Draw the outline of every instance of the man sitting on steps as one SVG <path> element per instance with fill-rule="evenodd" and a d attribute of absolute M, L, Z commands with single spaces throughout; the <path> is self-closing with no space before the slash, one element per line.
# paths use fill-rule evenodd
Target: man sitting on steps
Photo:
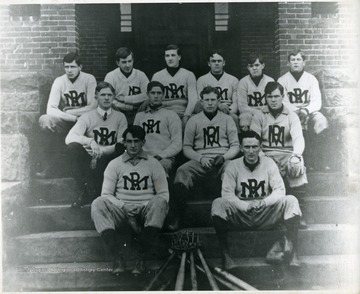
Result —
<path fill-rule="evenodd" d="M 235 228 L 246 230 L 264 230 L 272 228 L 281 222 L 284 222 L 287 228 L 287 233 L 285 237 L 284 254 L 283 261 L 287 262 L 292 266 L 300 266 L 297 253 L 297 247 L 298 231 L 301 213 L 298 201 L 294 196 L 289 195 L 285 195 L 285 187 L 277 166 L 273 160 L 266 156 L 259 156 L 261 141 L 260 135 L 253 131 L 247 131 L 242 134 L 240 144 L 244 156 L 230 162 L 225 170 L 222 186 L 222 197 L 214 200 L 212 204 L 211 215 L 222 253 L 222 268 L 229 269 L 236 266 L 229 252 L 228 240 L 228 231 Z"/>
<path fill-rule="evenodd" d="M 101 196 L 94 200 L 91 209 L 91 217 L 94 222 L 96 230 L 100 233 L 103 240 L 107 245 L 114 257 L 113 273 L 118 274 L 124 272 L 126 268 L 124 254 L 117 245 L 116 238 L 116 231 L 125 225 L 129 225 L 138 236 L 139 245 L 138 258 L 132 273 L 137 276 L 145 271 L 145 258 L 155 241 L 163 225 L 168 209 L 169 194 L 166 176 L 165 172 L 159 161 L 146 153 L 142 149 L 145 142 L 145 131 L 139 126 L 132 125 L 124 132 L 123 137 L 126 148 L 126 152 L 121 156 L 111 161 L 105 171 Z"/>

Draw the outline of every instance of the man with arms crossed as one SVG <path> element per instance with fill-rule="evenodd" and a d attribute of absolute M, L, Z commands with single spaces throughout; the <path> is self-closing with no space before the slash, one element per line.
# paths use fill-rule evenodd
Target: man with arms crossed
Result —
<path fill-rule="evenodd" d="M 262 73 L 265 67 L 264 59 L 262 55 L 257 53 L 250 53 L 247 59 L 247 67 L 249 74 L 241 79 L 238 86 L 237 90 L 238 104 L 238 109 L 240 113 L 240 125 L 249 127 L 251 122 L 251 118 L 253 114 L 260 110 L 262 106 L 266 105 L 266 101 L 264 91 L 266 84 L 271 81 L 275 81 L 272 78 Z"/>
<path fill-rule="evenodd" d="M 214 200 L 212 205 L 211 214 L 213 222 L 221 249 L 222 257 L 222 267 L 225 269 L 230 269 L 237 266 L 230 254 L 228 242 L 228 232 L 230 229 L 257 230 L 265 230 L 273 228 L 280 222 L 284 222 L 287 228 L 287 232 L 284 238 L 284 250 L 283 261 L 288 263 L 292 266 L 300 266 L 297 250 L 299 222 L 301 211 L 297 199 L 293 196 L 289 195 L 285 195 L 285 189 L 284 184 L 278 169 L 274 161 L 266 156 L 259 156 L 261 145 L 261 139 L 258 134 L 253 131 L 245 131 L 241 138 L 241 148 L 244 156 L 229 163 L 225 171 L 223 180 L 221 197 Z"/>
<path fill-rule="evenodd" d="M 197 81 L 197 92 L 200 93 L 206 86 L 210 86 L 218 88 L 220 95 L 220 99 L 219 110 L 225 113 L 230 115 L 234 120 L 237 127 L 239 130 L 239 125 L 237 113 L 238 109 L 236 100 L 237 98 L 236 94 L 239 80 L 235 76 L 230 75 L 224 71 L 225 62 L 224 55 L 221 50 L 214 49 L 210 54 L 208 60 L 208 65 L 210 68 L 210 72 L 205 75 L 201 76 Z M 195 113 L 201 112 L 201 103 L 199 100 L 195 109 Z"/>
<path fill-rule="evenodd" d="M 193 113 L 197 100 L 198 100 L 196 88 L 196 79 L 193 73 L 181 67 L 180 66 L 181 55 L 180 48 L 176 45 L 168 45 L 165 50 L 165 54 L 164 56 L 166 64 L 166 68 L 154 74 L 151 80 L 154 81 L 158 81 L 164 85 L 165 89 L 165 93 L 163 103 L 164 108 L 171 110 L 177 113 L 182 121 L 184 127 L 190 117 Z"/>
<path fill-rule="evenodd" d="M 133 122 L 134 118 L 139 107 L 143 102 L 147 100 L 146 88 L 149 81 L 146 75 L 141 71 L 133 68 L 134 58 L 132 51 L 125 47 L 121 47 L 116 52 L 116 63 L 118 68 L 108 73 L 105 78 L 105 81 L 111 84 L 115 89 L 115 99 L 112 106 L 117 110 L 123 112 L 126 116 L 130 126 Z"/>
<path fill-rule="evenodd" d="M 172 175 L 175 167 L 175 156 L 182 150 L 182 128 L 180 119 L 175 112 L 165 109 L 162 104 L 164 92 L 164 87 L 160 82 L 152 81 L 148 84 L 147 89 L 148 99 L 149 103 L 147 108 L 144 112 L 140 112 L 135 116 L 134 125 L 139 125 L 145 130 L 146 136 L 146 141 L 143 149 L 158 160 L 164 168 L 168 177 Z"/>

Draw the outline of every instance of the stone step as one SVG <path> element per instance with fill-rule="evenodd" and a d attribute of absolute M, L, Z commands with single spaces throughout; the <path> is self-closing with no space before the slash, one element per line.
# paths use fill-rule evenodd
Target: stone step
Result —
<path fill-rule="evenodd" d="M 10 240 L 10 244 L 5 245 L 9 248 L 7 260 L 24 263 L 42 263 L 75 262 L 103 261 L 109 259 L 105 251 L 105 248 L 99 235 L 96 231 L 88 230 L 82 231 L 66 231 L 32 234 L 16 237 Z M 345 224 L 338 225 L 332 224 L 314 225 L 309 225 L 308 229 L 299 231 L 299 255 L 353 254 L 357 249 L 357 245 L 353 239 L 356 233 L 357 235 L 356 226 Z M 271 247 L 273 243 L 283 235 L 283 230 L 275 230 L 271 231 L 260 231 L 232 232 L 228 235 L 232 252 L 235 257 L 248 257 L 265 256 L 267 252 Z M 192 228 L 191 230 L 200 234 L 204 252 L 210 257 L 219 257 L 219 248 L 214 229 L 210 227 L 206 228 Z M 152 256 L 157 259 L 163 257 L 166 253 L 171 244 L 171 238 L 174 233 L 162 233 L 160 237 L 153 247 Z M 129 239 L 125 248 L 126 254 L 130 258 L 134 258 L 136 254 L 134 247 L 136 247 Z"/>
<path fill-rule="evenodd" d="M 49 205 L 58 204 L 68 204 L 72 203 L 79 193 L 78 187 L 76 185 L 75 181 L 71 178 L 56 178 L 54 179 L 49 179 L 33 180 L 31 187 L 30 194 L 29 205 L 41 205 L 45 204 Z M 345 196 L 349 194 L 346 188 L 346 180 L 343 173 L 335 172 L 330 173 L 312 172 L 308 174 L 309 184 L 305 187 L 306 195 L 313 196 Z"/>
<path fill-rule="evenodd" d="M 112 262 L 65 263 L 43 264 L 30 264 L 10 267 L 4 269 L 4 277 L 3 290 L 8 292 L 29 291 L 104 291 L 108 290 L 121 291 L 140 291 L 147 285 L 166 258 L 161 260 L 147 262 L 148 271 L 140 277 L 133 277 L 128 271 L 116 278 L 111 274 Z M 265 263 L 264 258 L 240 258 L 235 260 L 239 266 L 231 271 L 231 273 L 260 290 L 332 290 L 343 291 L 357 289 L 359 272 L 356 261 L 360 256 L 346 255 L 317 255 L 313 256 L 300 256 L 301 265 L 300 269 L 292 270 L 284 266 L 273 266 Z M 163 281 L 171 281 L 175 279 L 180 259 L 174 259 L 159 280 Z M 206 280 L 201 272 L 197 272 L 199 283 L 199 290 L 210 290 L 208 283 L 200 282 Z M 220 259 L 210 259 L 205 256 L 209 265 L 220 266 Z M 218 283 L 221 290 L 227 289 L 222 284 Z M 132 269 L 134 263 L 129 263 L 128 270 Z M 174 290 L 172 283 L 167 290 Z M 185 275 L 189 275 L 189 270 L 187 266 Z"/>
<path fill-rule="evenodd" d="M 95 228 L 90 216 L 90 204 L 81 209 L 75 209 L 70 207 L 70 205 L 45 205 L 43 206 L 33 206 L 26 209 L 24 220 L 32 220 L 25 223 L 26 231 L 30 233 L 73 230 L 90 230 Z M 312 224 L 316 223 L 320 224 L 331 223 L 349 223 L 358 221 L 359 209 L 359 201 L 351 197 L 338 197 L 313 196 L 305 198 L 302 209 L 304 216 L 308 223 Z M 212 201 L 193 201 L 189 203 L 184 220 L 184 227 L 207 227 L 212 225 L 210 214 Z"/>

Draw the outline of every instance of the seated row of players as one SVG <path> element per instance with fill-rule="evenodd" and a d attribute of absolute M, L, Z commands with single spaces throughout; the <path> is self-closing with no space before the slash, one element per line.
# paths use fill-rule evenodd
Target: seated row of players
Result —
<path fill-rule="evenodd" d="M 169 203 L 170 215 L 169 227 L 175 229 L 184 214 L 183 208 L 189 191 L 201 177 L 222 177 L 229 162 L 239 156 L 240 148 L 236 123 L 227 113 L 232 111 L 232 107 L 225 108 L 218 86 L 205 86 L 200 92 L 200 101 L 176 104 L 166 98 L 169 88 L 158 81 L 154 81 L 146 84 L 148 103 L 138 97 L 138 103 L 131 104 L 129 95 L 118 95 L 112 84 L 107 82 L 96 83 L 92 76 L 81 72 L 81 64 L 75 55 L 65 56 L 64 63 L 66 74 L 55 81 L 50 95 L 47 114 L 40 118 L 40 123 L 43 129 L 64 133 L 71 128 L 66 138 L 67 150 L 71 158 L 73 175 L 85 195 L 89 193 L 88 184 L 95 183 L 95 189 L 99 189 L 104 171 L 107 165 L 102 192 L 95 191 L 95 195 L 107 196 L 110 202 L 122 209 L 117 220 L 105 218 L 101 208 L 110 209 L 112 218 L 116 215 L 112 208 L 101 200 L 96 200 L 93 205 L 92 216 L 98 231 L 110 245 L 113 241 L 113 230 L 119 226 L 115 221 L 126 219 L 137 232 L 142 232 L 140 243 L 139 267 L 133 273 L 142 272 L 145 254 L 149 246 L 148 240 L 153 240 L 162 226 L 167 213 L 169 194 L 164 179 L 149 183 L 149 179 L 157 175 L 141 176 L 142 168 L 149 172 L 159 171 L 155 164 L 152 168 L 138 166 L 142 159 L 153 158 L 143 154 L 142 147 L 158 160 L 164 168 L 165 179 L 174 171 L 175 163 L 174 157 L 183 149 L 184 155 L 190 160 L 177 169 L 174 182 L 175 187 Z M 271 81 L 266 84 L 264 93 L 267 105 L 252 115 L 249 127 L 257 132 L 259 149 L 248 145 L 249 151 L 245 153 L 243 137 L 241 148 L 245 156 L 244 165 L 253 173 L 260 161 L 269 161 L 268 157 L 259 157 L 260 141 L 264 152 L 275 160 L 283 177 L 290 186 L 299 186 L 306 182 L 302 157 L 304 143 L 299 116 L 308 112 L 302 109 L 296 113 L 284 106 L 286 99 L 286 92 L 281 84 Z M 214 202 L 212 212 L 219 239 L 224 241 L 224 221 L 233 224 L 245 223 L 248 227 L 267 226 L 276 221 L 263 222 L 265 218 L 260 217 L 259 222 L 246 223 L 245 219 L 256 212 L 270 214 L 266 208 L 276 202 L 277 197 L 272 196 L 273 201 L 256 201 L 252 204 L 247 200 L 272 195 L 285 195 L 285 190 L 279 194 L 271 192 L 275 189 L 273 180 L 268 179 L 270 187 L 267 191 L 263 180 L 254 180 L 250 177 L 244 182 L 239 182 L 241 178 L 236 178 L 233 193 L 237 199 L 246 201 L 245 205 L 236 200 L 234 207 L 249 214 L 244 218 L 233 222 L 230 215 L 223 216 L 231 211 L 220 201 Z M 161 209 L 161 213 L 146 209 L 150 197 L 137 191 L 148 190 L 150 185 L 152 192 L 163 194 L 162 204 L 153 205 Z M 293 227 L 297 227 L 298 218 L 301 214 L 297 201 L 292 200 L 291 209 L 286 209 L 285 219 L 292 219 L 296 216 Z M 178 68 L 180 57 L 176 49 L 170 49 L 166 55 L 169 61 L 168 65 L 177 63 Z M 136 131 L 124 131 L 131 120 L 145 129 L 144 135 L 136 135 Z M 230 267 L 231 263 L 226 243 L 222 243 L 224 267 Z M 113 109 L 114 99 L 121 105 L 132 104 L 128 111 L 123 110 L 124 114 Z M 290 250 L 287 255 L 287 260 L 294 265 L 298 264 L 296 254 Z M 114 267 L 114 272 L 123 271 L 123 258 L 117 258 Z M 146 110 L 138 113 L 133 119 L 131 111 L 141 106 Z M 122 174 L 118 167 L 120 159 L 126 166 L 126 174 Z M 89 181 L 88 172 L 95 173 L 95 181 Z M 83 199 L 82 195 L 73 205 L 81 206 Z M 145 224 L 136 224 L 139 213 Z M 123 60 L 119 58 L 120 75 L 126 76 L 120 65 Z M 219 217 L 222 229 L 220 233 L 216 224 Z M 190 117 L 197 106 L 201 112 Z M 169 68 L 159 73 L 171 75 Z M 183 145 L 181 122 L 185 128 Z M 128 78 L 136 74 L 133 69 L 129 71 Z M 289 239 L 295 241 L 295 233 L 291 233 Z M 227 183 L 223 188 L 222 195 L 226 195 Z M 169 109 L 173 107 L 177 114 L 166 108 L 167 101 Z M 91 88 L 97 94 L 91 98 Z M 101 215 L 100 221 L 96 215 L 98 209 Z M 156 191 L 158 181 L 161 193 Z M 216 59 L 219 54 L 213 54 L 211 58 Z M 131 57 L 132 66 L 132 52 L 125 59 Z M 180 70 L 176 69 L 174 78 Z M 317 127 L 327 125 L 318 123 Z M 123 207 L 124 203 L 133 205 Z M 146 204 L 139 207 L 137 203 Z M 222 63 L 216 60 L 214 64 Z M 96 203 L 102 203 L 98 208 Z M 133 88 L 132 93 L 138 91 Z"/>
<path fill-rule="evenodd" d="M 131 274 L 140 275 L 145 271 L 147 255 L 153 246 L 163 226 L 169 207 L 169 191 L 165 172 L 158 160 L 146 153 L 143 149 L 146 143 L 146 133 L 142 127 L 134 125 L 126 129 L 123 135 L 126 150 L 124 154 L 111 161 L 105 171 L 101 196 L 92 201 L 91 216 L 96 228 L 114 258 L 113 273 L 117 275 L 127 271 L 125 255 L 123 251 L 126 235 L 129 229 L 137 235 L 138 245 L 138 256 Z M 230 161 L 225 170 L 221 198 L 216 198 L 212 204 L 211 215 L 222 253 L 222 268 L 229 269 L 237 266 L 230 254 L 227 237 L 227 232 L 232 229 L 270 229 L 282 222 L 287 228 L 281 258 L 274 259 L 268 254 L 268 261 L 284 262 L 292 266 L 300 266 L 297 251 L 297 238 L 301 211 L 297 199 L 293 196 L 285 194 L 284 184 L 277 167 L 273 160 L 266 156 L 259 156 L 261 145 L 261 139 L 255 131 L 246 131 L 241 138 L 241 146 L 244 156 L 238 159 Z M 207 94 L 204 93 L 204 99 L 208 99 Z M 195 119 L 190 117 L 189 124 Z"/>
<path fill-rule="evenodd" d="M 249 74 L 240 80 L 224 71 L 225 62 L 224 55 L 221 51 L 215 50 L 208 56 L 209 73 L 196 79 L 193 73 L 180 67 L 181 53 L 177 45 L 169 45 L 165 50 L 165 59 L 167 67 L 153 75 L 152 79 L 161 82 L 165 88 L 163 106 L 167 109 L 175 111 L 180 117 L 184 128 L 190 116 L 201 111 L 200 92 L 206 86 L 218 87 L 222 99 L 219 108 L 223 112 L 232 116 L 239 131 L 249 128 L 253 114 L 266 104 L 264 89 L 267 83 L 274 80 L 263 73 L 265 66 L 263 58 L 260 54 L 250 54 L 247 61 Z M 82 65 L 78 55 L 69 52 L 64 58 L 65 75 L 56 79 L 52 87 L 47 108 L 47 114 L 40 118 L 41 129 L 53 132 L 67 133 L 77 120 L 80 115 L 96 107 L 95 94 L 96 80 L 92 75 L 82 72 Z M 290 70 L 278 80 L 285 90 L 284 103 L 289 110 L 296 112 L 301 121 L 307 142 L 313 137 L 307 135 L 308 124 L 312 125 L 321 142 L 307 148 L 308 153 L 313 155 L 312 162 L 319 158 L 327 158 L 325 151 L 327 144 L 321 143 L 327 135 L 325 131 L 328 127 L 327 119 L 319 112 L 321 108 L 321 95 L 318 82 L 315 77 L 304 70 L 305 62 L 305 57 L 302 51 L 294 51 L 289 54 L 288 58 Z M 115 97 L 112 108 L 125 114 L 128 124 L 131 125 L 137 112 L 147 108 L 147 99 L 146 90 L 149 80 L 143 72 L 133 68 L 134 58 L 133 54 L 129 49 L 122 47 L 117 50 L 116 55 L 117 68 L 106 75 L 105 81 L 110 83 L 115 89 Z M 49 140 L 47 147 L 51 153 L 56 140 Z M 40 176 L 47 173 L 46 167 Z"/>

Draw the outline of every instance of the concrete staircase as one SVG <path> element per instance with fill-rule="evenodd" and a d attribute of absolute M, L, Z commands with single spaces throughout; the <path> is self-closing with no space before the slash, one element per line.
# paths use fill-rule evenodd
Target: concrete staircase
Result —
<path fill-rule="evenodd" d="M 166 258 L 172 234 L 164 232 L 156 243 L 150 257 L 149 270 L 144 276 L 135 279 L 128 272 L 119 277 L 113 277 L 111 273 L 112 263 L 91 221 L 89 205 L 82 209 L 72 209 L 69 204 L 78 192 L 72 178 L 60 178 L 62 179 L 34 180 L 27 207 L 24 212 L 24 233 L 5 242 L 6 261 L 3 266 L 3 291 L 50 291 L 66 290 L 79 291 L 90 290 L 94 291 L 109 290 L 134 291 L 143 289 Z M 302 266 L 296 270 L 283 266 L 273 266 L 266 263 L 264 257 L 273 244 L 283 233 L 283 228 L 271 231 L 232 232 L 230 236 L 230 247 L 240 266 L 231 272 L 261 290 L 342 290 L 359 289 L 358 281 L 359 273 L 358 237 L 357 224 L 359 212 L 359 201 L 357 195 L 347 195 L 345 180 L 340 173 L 310 173 L 303 212 L 309 225 L 308 229 L 299 231 L 299 250 Z M 211 225 L 210 210 L 212 200 L 199 199 L 189 203 L 185 218 L 187 228 L 199 233 L 203 242 L 202 251 L 209 263 L 217 267 L 220 263 L 219 250 L 215 232 Z M 125 249 L 130 269 L 134 262 L 135 252 L 129 239 Z M 177 270 L 177 262 L 170 265 L 165 279 L 173 280 Z M 210 289 L 205 280 L 199 286 L 199 290 Z"/>

